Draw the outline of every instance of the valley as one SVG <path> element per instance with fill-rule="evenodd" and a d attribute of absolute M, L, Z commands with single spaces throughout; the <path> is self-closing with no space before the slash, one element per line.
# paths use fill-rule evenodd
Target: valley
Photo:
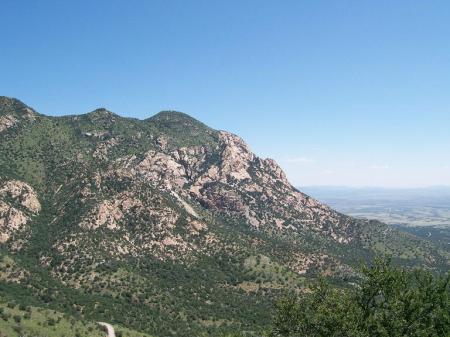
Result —
<path fill-rule="evenodd" d="M 345 214 L 358 218 L 377 220 L 436 243 L 440 245 L 443 249 L 450 250 L 450 187 L 436 187 L 409 189 L 329 187 L 325 186 L 316 187 L 312 186 L 301 188 L 306 192 Z"/>

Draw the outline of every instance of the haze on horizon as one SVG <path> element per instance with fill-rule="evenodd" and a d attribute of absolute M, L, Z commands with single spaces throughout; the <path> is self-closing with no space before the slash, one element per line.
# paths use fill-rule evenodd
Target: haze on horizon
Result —
<path fill-rule="evenodd" d="M 445 1 L 403 2 L 379 1 L 375 3 L 350 2 L 246 1 L 211 2 L 205 1 L 136 1 L 132 7 L 120 1 L 28 2 L 7 0 L 2 2 L 3 19 L 0 28 L 4 32 L 0 56 L 2 75 L 0 94 L 20 99 L 42 113 L 53 115 L 85 113 L 101 106 L 125 116 L 144 118 L 166 109 L 182 111 L 215 128 L 229 130 L 244 138 L 259 156 L 275 158 L 286 171 L 295 186 L 316 185 L 404 187 L 450 185 L 450 55 L 450 3 Z"/>

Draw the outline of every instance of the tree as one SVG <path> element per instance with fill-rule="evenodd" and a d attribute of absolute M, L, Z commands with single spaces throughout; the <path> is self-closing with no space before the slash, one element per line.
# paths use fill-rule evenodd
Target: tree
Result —
<path fill-rule="evenodd" d="M 362 278 L 358 283 L 347 289 L 332 288 L 329 284 L 323 281 L 309 293 L 298 296 L 288 296 L 277 302 L 271 337 L 279 336 L 332 337 L 439 337 L 450 336 L 450 274 L 444 277 L 434 276 L 430 272 L 422 270 L 409 271 L 393 267 L 388 259 L 377 259 L 372 267 L 362 267 Z"/>

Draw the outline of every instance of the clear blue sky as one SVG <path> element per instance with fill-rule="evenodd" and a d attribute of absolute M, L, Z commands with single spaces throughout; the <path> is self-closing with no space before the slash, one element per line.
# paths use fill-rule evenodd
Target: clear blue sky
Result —
<path fill-rule="evenodd" d="M 450 184 L 450 1 L 265 1 L 187 1 L 183 0 L 103 1 L 37 1 L 1 0 L 0 95 L 17 97 L 42 113 L 53 115 L 83 113 L 102 106 L 123 115 L 144 118 L 164 109 L 176 109 L 187 113 L 216 128 L 229 130 L 242 136 L 258 155 L 276 158 L 295 185 L 337 185 L 416 186 Z"/>

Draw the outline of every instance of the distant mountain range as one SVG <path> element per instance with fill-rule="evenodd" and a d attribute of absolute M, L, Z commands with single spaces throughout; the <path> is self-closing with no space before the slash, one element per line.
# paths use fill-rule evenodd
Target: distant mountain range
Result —
<path fill-rule="evenodd" d="M 44 116 L 15 98 L 0 97 L 0 250 L 4 268 L 0 269 L 0 295 L 3 299 L 56 310 L 81 319 L 105 321 L 157 336 L 193 336 L 239 330 L 257 333 L 269 323 L 272 301 L 285 290 L 303 291 L 320 275 L 332 278 L 338 284 L 359 276 L 355 270 L 361 260 L 371 260 L 376 254 L 391 254 L 397 263 L 407 266 L 421 266 L 435 270 L 449 270 L 450 254 L 439 246 L 411 234 L 396 230 L 378 221 L 361 220 L 342 214 L 293 187 L 275 161 L 256 157 L 241 138 L 228 132 L 215 130 L 183 113 L 166 111 L 144 120 L 125 118 L 102 108 L 83 115 L 56 117 Z"/>

